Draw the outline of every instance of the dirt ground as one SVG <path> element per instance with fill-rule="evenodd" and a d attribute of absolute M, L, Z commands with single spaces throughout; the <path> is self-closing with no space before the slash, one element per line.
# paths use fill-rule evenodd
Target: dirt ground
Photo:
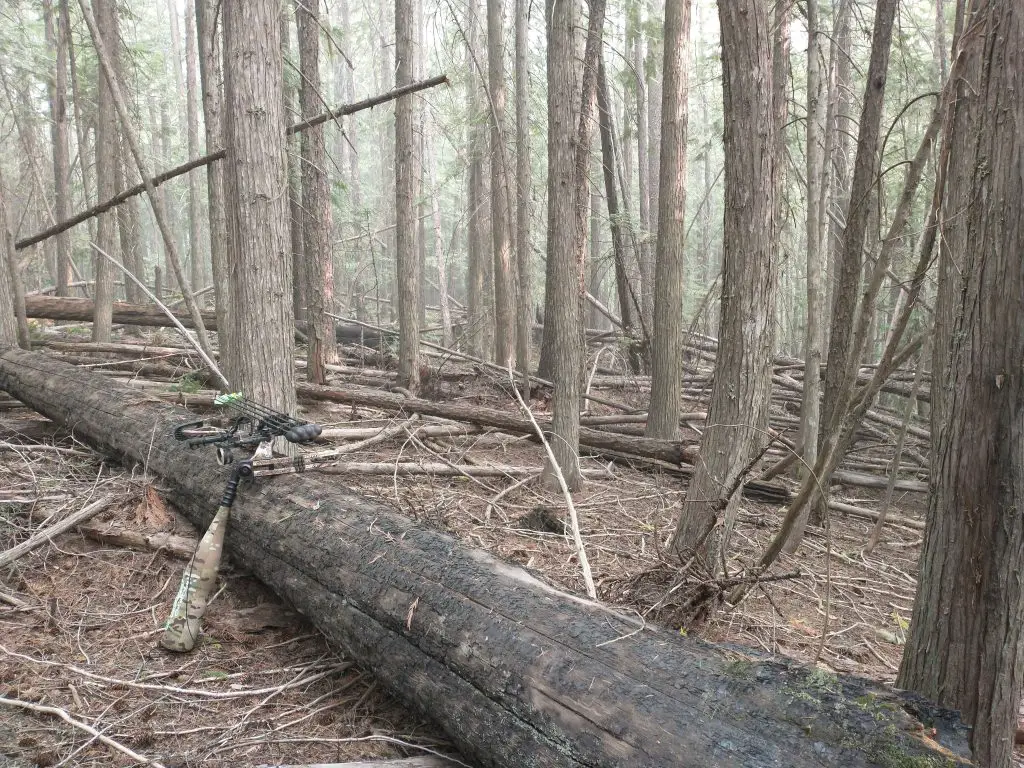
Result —
<path fill-rule="evenodd" d="M 307 623 L 247 574 L 226 563 L 196 651 L 178 656 L 158 647 L 159 635 L 197 532 L 174 514 L 174 499 L 162 491 L 160 479 L 124 470 L 26 408 L 7 406 L 0 412 L 0 554 L 54 521 L 106 496 L 110 503 L 82 529 L 60 535 L 0 569 L 0 698 L 0 766 L 120 766 L 156 758 L 166 766 L 276 765 L 453 753 L 440 731 L 399 704 L 350 660 L 339 657 Z M 666 470 L 587 457 L 582 466 L 595 472 L 574 500 L 599 597 L 623 610 L 711 640 L 742 644 L 840 672 L 893 683 L 912 609 L 924 498 L 922 493 L 896 493 L 891 513 L 904 522 L 885 526 L 881 543 L 870 556 L 864 552 L 872 521 L 834 513 L 826 530 L 812 527 L 796 555 L 783 556 L 771 572 L 781 579 L 756 586 L 736 608 L 713 601 L 708 619 L 687 630 L 679 625 L 688 615 L 662 554 L 685 489 L 685 478 Z M 345 462 L 441 461 L 456 467 L 494 463 L 535 470 L 525 476 L 334 474 L 334 480 L 530 570 L 571 592 L 584 593 L 579 561 L 562 526 L 567 512 L 560 493 L 544 489 L 538 478 L 544 449 L 524 438 L 489 432 L 445 438 L 419 436 L 422 420 L 385 443 L 343 457 Z M 760 554 L 780 523 L 781 506 L 742 502 L 728 568 L 736 574 Z M 394 426 L 390 415 L 364 408 L 306 405 L 302 416 L 331 428 Z M 483 374 L 444 393 L 448 399 L 515 409 L 496 381 Z M 146 546 L 111 543 L 102 528 L 191 537 L 179 554 Z M 882 491 L 839 486 L 835 496 L 855 506 L 879 509 Z M 607 397 L 642 402 L 643 394 L 628 387 L 601 392 Z M 886 459 L 884 445 L 862 452 Z M 530 403 L 542 415 L 545 402 Z"/>

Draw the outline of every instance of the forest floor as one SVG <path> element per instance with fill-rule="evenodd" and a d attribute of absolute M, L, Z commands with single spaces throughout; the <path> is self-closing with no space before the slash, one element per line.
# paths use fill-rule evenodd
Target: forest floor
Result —
<path fill-rule="evenodd" d="M 224 564 L 220 589 L 206 614 L 203 639 L 194 652 L 177 656 L 158 647 L 159 636 L 197 532 L 178 515 L 160 480 L 114 464 L 34 412 L 8 404 L 0 412 L 0 554 L 48 524 L 106 495 L 111 503 L 92 520 L 0 568 L 0 696 L 50 710 L 38 711 L 0 704 L 0 766 L 127 766 L 134 761 L 95 734 L 168 766 L 296 765 L 452 752 L 439 731 L 388 696 L 370 675 L 331 650 L 319 633 L 248 574 Z M 706 620 L 687 630 L 711 641 L 745 645 L 831 670 L 893 683 L 913 602 L 925 496 L 916 492 L 895 494 L 891 511 L 900 521 L 885 526 L 880 544 L 870 556 L 864 552 L 873 522 L 833 513 L 827 529 L 811 527 L 797 554 L 783 556 L 771 572 L 790 577 L 757 586 L 736 608 L 716 602 Z M 562 530 L 566 509 L 560 493 L 542 486 L 543 448 L 523 438 L 491 431 L 445 438 L 416 436 L 422 421 L 389 441 L 343 457 L 345 462 L 444 462 L 457 467 L 494 464 L 535 469 L 523 478 L 451 475 L 335 474 L 337 482 L 518 565 L 573 593 L 586 594 L 572 540 Z M 583 467 L 597 471 L 573 497 L 599 598 L 626 611 L 683 632 L 671 567 L 663 555 L 685 488 L 685 477 L 639 461 L 634 466 L 584 458 Z M 781 506 L 742 501 L 728 567 L 734 574 L 758 557 L 779 526 Z M 392 415 L 364 408 L 304 402 L 302 416 L 328 428 L 383 427 L 396 424 Z M 449 400 L 515 410 L 497 375 L 482 371 L 436 393 Z M 103 534 L 113 529 L 185 537 L 176 551 L 116 542 Z M 834 496 L 858 506 L 877 509 L 884 491 L 834 486 Z M 604 397 L 640 404 L 647 398 L 638 384 L 601 391 Z M 863 452 L 886 460 L 885 445 Z M 530 405 L 540 417 L 548 405 L 535 399 Z M 699 397 L 685 406 L 700 409 Z"/>

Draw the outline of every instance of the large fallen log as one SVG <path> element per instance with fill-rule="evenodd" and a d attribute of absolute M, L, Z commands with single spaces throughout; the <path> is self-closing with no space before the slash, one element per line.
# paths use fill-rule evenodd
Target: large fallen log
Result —
<path fill-rule="evenodd" d="M 94 316 L 94 302 L 90 299 L 36 295 L 26 297 L 26 315 L 30 318 L 69 321 L 92 321 Z M 155 305 L 142 305 L 114 302 L 112 321 L 117 324 L 127 324 L 141 326 L 167 326 L 171 324 L 165 313 Z M 213 311 L 204 311 L 202 315 L 204 324 L 208 330 L 216 330 L 216 317 Z M 188 328 L 194 327 L 188 311 L 176 310 L 172 313 Z"/>
<path fill-rule="evenodd" d="M 311 475 L 281 477 L 243 486 L 228 526 L 227 549 L 231 556 L 308 616 L 338 650 L 368 668 L 394 695 L 441 726 L 467 759 L 480 766 L 553 767 L 673 766 L 711 768 L 789 768 L 968 764 L 937 743 L 936 737 L 966 755 L 964 732 L 954 717 L 912 697 L 869 682 L 767 660 L 648 627 L 603 606 L 554 589 L 526 571 L 504 563 L 445 534 L 418 525 L 384 505 L 358 496 L 332 481 Z M 170 487 L 174 503 L 202 529 L 209 523 L 225 484 L 225 470 L 173 439 L 172 429 L 190 416 L 186 411 L 40 354 L 9 348 L 0 353 L 0 387 L 52 419 L 74 426 L 76 436 L 128 463 L 144 463 Z"/>

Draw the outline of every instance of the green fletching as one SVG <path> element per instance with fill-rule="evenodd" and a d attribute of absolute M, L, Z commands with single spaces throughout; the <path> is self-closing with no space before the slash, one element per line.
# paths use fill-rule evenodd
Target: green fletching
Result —
<path fill-rule="evenodd" d="M 219 395 L 215 398 L 214 405 L 229 405 L 244 399 L 243 393 L 239 392 L 227 393 Z"/>

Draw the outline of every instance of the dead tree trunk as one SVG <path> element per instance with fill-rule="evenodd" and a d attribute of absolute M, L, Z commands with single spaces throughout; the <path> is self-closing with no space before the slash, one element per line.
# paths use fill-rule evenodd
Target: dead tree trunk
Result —
<path fill-rule="evenodd" d="M 264 480 L 242 489 L 228 529 L 226 546 L 231 556 L 307 615 L 338 649 L 367 667 L 392 693 L 441 726 L 465 756 L 480 766 L 674 766 L 695 768 L 865 766 L 903 762 L 968 765 L 927 736 L 919 718 L 942 731 L 935 735 L 964 751 L 962 733 L 949 713 L 873 684 L 752 657 L 743 659 L 669 632 L 641 626 L 608 608 L 558 590 L 514 567 L 311 474 Z M 207 526 L 225 485 L 225 471 L 172 438 L 173 427 L 190 417 L 187 412 L 39 354 L 8 348 L 0 356 L 0 387 L 52 419 L 75 424 L 76 435 L 128 463 L 144 463 L 172 487 L 178 507 L 198 525 Z"/>

